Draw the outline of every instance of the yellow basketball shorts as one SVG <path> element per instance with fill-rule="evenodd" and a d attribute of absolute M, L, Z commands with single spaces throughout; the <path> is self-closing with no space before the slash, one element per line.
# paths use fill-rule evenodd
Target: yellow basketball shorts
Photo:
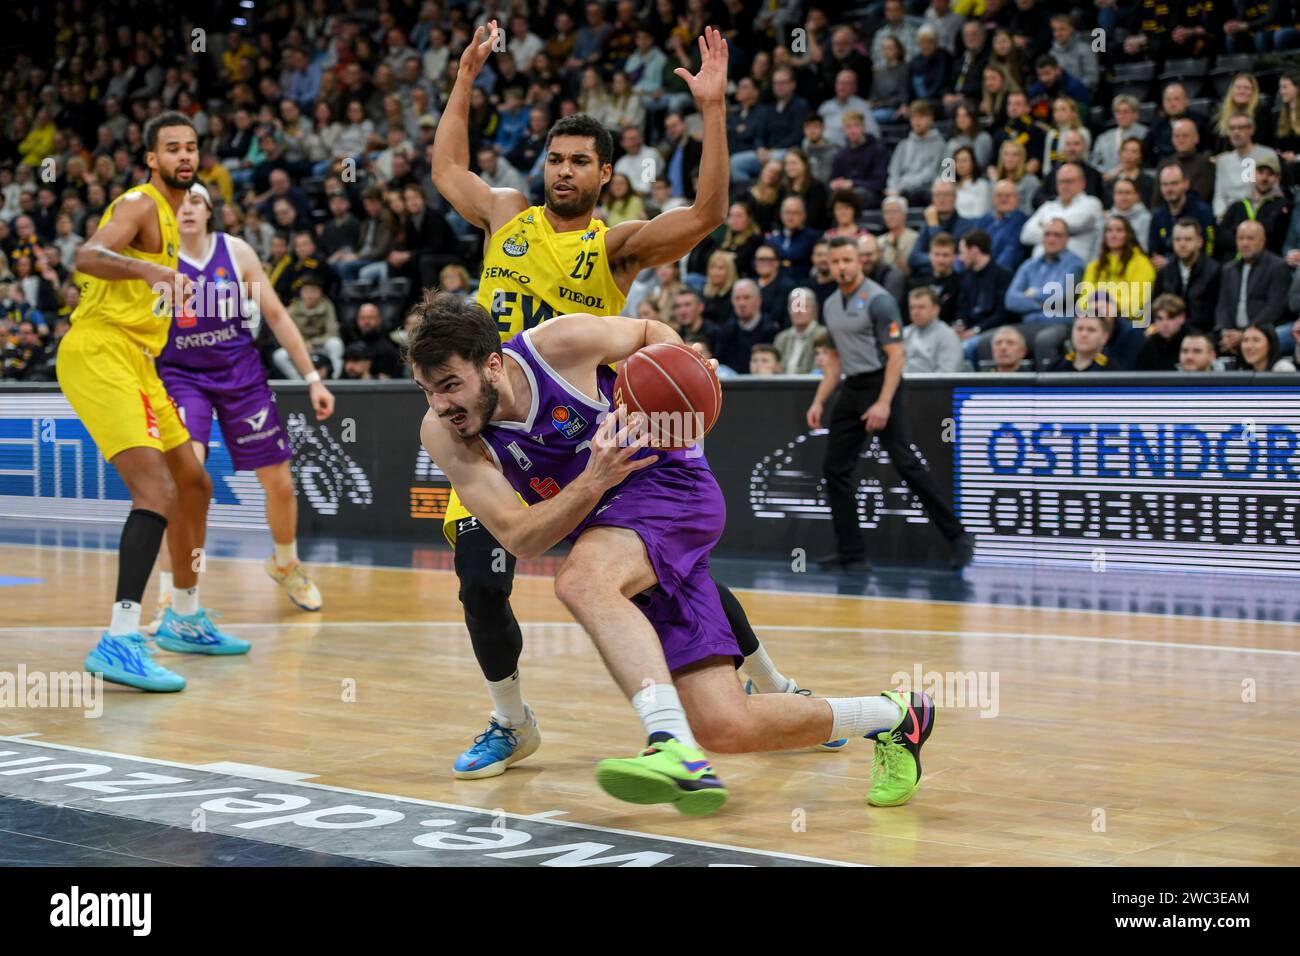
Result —
<path fill-rule="evenodd" d="M 455 549 L 458 532 L 462 526 L 462 522 L 477 522 L 477 520 L 461 501 L 454 488 L 452 488 L 449 497 L 443 521 L 443 532 L 445 538 L 453 549 Z M 518 496 L 522 502 L 522 496 Z"/>
<path fill-rule="evenodd" d="M 460 500 L 458 495 L 453 487 L 450 493 L 443 521 L 443 533 L 450 546 L 455 549 L 457 534 L 460 522 L 473 517 Z"/>
<path fill-rule="evenodd" d="M 150 447 L 166 452 L 187 442 L 189 434 L 155 369 L 153 358 L 124 332 L 111 325 L 76 325 L 67 333 L 57 352 L 56 373 L 61 389 L 105 458 L 110 460 L 122 451 L 136 447 Z"/>

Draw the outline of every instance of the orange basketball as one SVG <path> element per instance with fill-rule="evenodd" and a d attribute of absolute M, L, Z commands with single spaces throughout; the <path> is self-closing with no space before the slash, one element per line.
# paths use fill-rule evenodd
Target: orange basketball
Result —
<path fill-rule="evenodd" d="M 630 412 L 643 412 L 648 418 L 654 446 L 667 448 L 683 448 L 700 441 L 715 425 L 720 413 L 722 398 L 720 383 L 712 368 L 690 347 L 674 343 L 657 343 L 641 349 L 619 365 L 614 396 L 615 405 L 624 405 Z"/>

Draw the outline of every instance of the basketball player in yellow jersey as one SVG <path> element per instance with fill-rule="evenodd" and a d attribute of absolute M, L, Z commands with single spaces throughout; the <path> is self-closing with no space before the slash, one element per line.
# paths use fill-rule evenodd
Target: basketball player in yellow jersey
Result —
<path fill-rule="evenodd" d="M 105 209 L 97 233 L 77 250 L 75 265 L 82 296 L 60 350 L 57 373 L 61 388 L 105 458 L 113 464 L 131 494 L 132 505 L 119 544 L 117 591 L 110 626 L 84 665 L 110 681 L 150 691 L 180 691 L 186 680 L 156 663 L 139 627 L 141 600 L 165 530 L 170 526 L 170 550 L 175 569 L 179 623 L 156 642 L 165 649 L 190 653 L 245 654 L 249 644 L 219 632 L 197 605 L 197 557 L 203 544 L 211 482 L 190 446 L 189 436 L 153 365 L 166 342 L 174 307 L 192 293 L 191 282 L 177 271 L 180 240 L 175 214 L 195 178 L 198 160 L 197 136 L 190 120 L 180 113 L 165 112 L 147 122 L 144 137 L 150 181 L 126 191 Z"/>
<path fill-rule="evenodd" d="M 431 159 L 434 186 L 467 221 L 483 229 L 487 237 L 478 303 L 496 319 L 502 341 L 553 316 L 574 312 L 618 314 L 634 279 L 643 270 L 680 259 L 723 222 L 728 204 L 729 173 L 725 102 L 728 49 L 718 30 L 709 27 L 700 39 L 701 69 L 694 77 L 682 67 L 675 71 L 689 85 L 704 122 L 698 193 L 693 205 L 665 212 L 651 221 L 628 221 L 611 228 L 593 217 L 600 191 L 612 176 L 613 138 L 601 122 L 581 114 L 560 120 L 549 132 L 546 147 L 544 205 L 532 207 L 518 190 L 493 188 L 469 170 L 468 114 L 470 89 L 501 35 L 495 20 L 478 28 L 461 58 L 457 78 L 437 130 Z M 523 636 L 509 604 L 516 559 L 462 506 L 454 490 L 444 520 L 444 534 L 453 546 L 467 628 L 494 705 L 488 728 L 454 763 L 453 773 L 460 778 L 491 777 L 537 750 L 541 740 L 534 714 L 523 700 L 518 668 Z M 746 660 L 745 669 L 759 692 L 800 692 L 796 684 L 778 672 L 758 641 L 737 599 L 719 583 L 719 597 Z M 574 408 L 543 409 L 561 431 Z M 844 740 L 822 745 L 837 750 Z"/>

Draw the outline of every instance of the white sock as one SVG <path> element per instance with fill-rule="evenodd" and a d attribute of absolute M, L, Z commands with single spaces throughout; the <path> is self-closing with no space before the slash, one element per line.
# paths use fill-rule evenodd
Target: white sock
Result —
<path fill-rule="evenodd" d="M 493 702 L 493 718 L 502 726 L 519 727 L 527 723 L 528 719 L 527 709 L 522 696 L 519 674 L 517 670 L 512 676 L 499 681 L 485 681 Z"/>
<path fill-rule="evenodd" d="M 282 569 L 286 569 L 298 562 L 296 538 L 287 544 L 282 544 L 278 542 L 273 542 L 274 546 L 275 561 L 278 567 Z"/>
<path fill-rule="evenodd" d="M 199 607 L 199 588 L 196 584 L 193 588 L 178 588 L 174 590 L 173 610 L 176 614 L 187 617 L 198 613 Z"/>
<path fill-rule="evenodd" d="M 745 658 L 742 668 L 753 682 L 757 693 L 793 693 L 797 688 L 795 682 L 780 673 L 768 655 L 761 643 L 759 647 L 753 654 Z"/>
<path fill-rule="evenodd" d="M 682 743 L 694 749 L 700 749 L 691 732 L 687 718 L 674 686 L 670 684 L 656 684 L 645 688 L 632 697 L 632 704 L 645 729 L 647 736 L 660 732 L 666 732 Z"/>
<path fill-rule="evenodd" d="M 138 602 L 120 601 L 113 605 L 111 620 L 108 632 L 110 636 L 121 636 L 139 632 L 139 625 L 141 614 L 141 606 Z"/>
<path fill-rule="evenodd" d="M 840 698 L 826 698 L 827 703 L 832 707 L 833 723 L 830 739 L 861 737 L 873 732 L 892 729 L 902 718 L 902 709 L 892 700 L 881 695 L 872 697 Z"/>
<path fill-rule="evenodd" d="M 172 596 L 174 588 L 173 573 L 162 571 L 160 575 L 159 601 L 164 601 Z"/>

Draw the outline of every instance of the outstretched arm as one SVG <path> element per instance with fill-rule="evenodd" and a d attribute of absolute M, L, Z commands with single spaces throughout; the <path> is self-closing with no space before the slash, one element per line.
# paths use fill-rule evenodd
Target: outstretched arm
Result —
<path fill-rule="evenodd" d="M 724 221 L 727 212 L 729 188 L 729 163 L 726 132 L 725 92 L 727 77 L 728 47 L 717 29 L 709 27 L 700 39 L 701 69 L 695 76 L 681 66 L 673 71 L 689 85 L 703 118 L 703 142 L 697 194 L 693 205 L 664 212 L 649 222 L 635 221 L 621 224 L 610 230 L 606 240 L 609 260 L 628 283 L 643 269 L 674 261 L 685 255 Z"/>
<path fill-rule="evenodd" d="M 682 344 L 682 339 L 671 327 L 660 321 L 629 318 L 622 316 L 597 316 L 585 313 L 573 313 L 545 322 L 530 333 L 532 343 L 546 361 L 559 372 L 586 372 L 597 366 L 620 362 L 645 346 L 666 342 Z"/>
<path fill-rule="evenodd" d="M 494 19 L 484 39 L 484 27 L 478 27 L 462 55 L 456 81 L 438 125 L 431 155 L 432 180 L 436 188 L 468 222 L 485 230 L 489 235 L 505 221 L 528 206 L 527 198 L 516 190 L 491 187 L 469 169 L 468 126 L 470 95 L 475 80 L 501 34 Z"/>

